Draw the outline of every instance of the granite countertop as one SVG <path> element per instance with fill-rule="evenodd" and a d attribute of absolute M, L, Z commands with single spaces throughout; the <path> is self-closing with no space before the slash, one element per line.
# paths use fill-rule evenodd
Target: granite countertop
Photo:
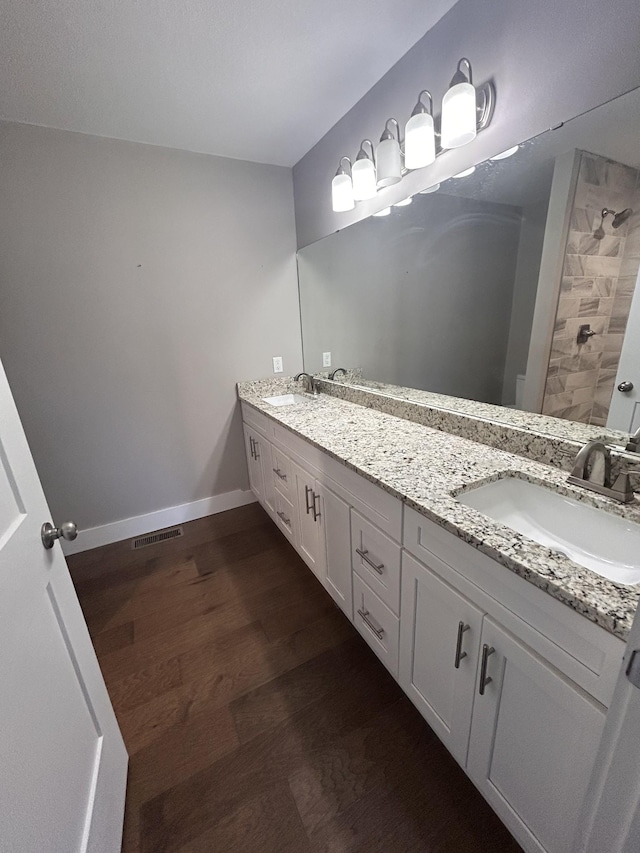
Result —
<path fill-rule="evenodd" d="M 640 522 L 640 500 L 625 506 L 568 484 L 565 472 L 503 451 L 327 395 L 294 405 L 275 407 L 261 398 L 290 391 L 281 384 L 271 387 L 264 381 L 238 383 L 239 398 L 326 452 L 335 459 L 402 500 L 409 506 L 620 638 L 627 638 L 640 597 L 640 588 L 620 585 L 607 580 L 457 501 L 454 496 L 470 486 L 512 475 L 543 485 L 551 486 L 557 491 L 635 522 Z"/>

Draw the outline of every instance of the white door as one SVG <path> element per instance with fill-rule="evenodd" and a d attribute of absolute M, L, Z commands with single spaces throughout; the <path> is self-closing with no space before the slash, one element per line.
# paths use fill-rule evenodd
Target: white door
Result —
<path fill-rule="evenodd" d="M 592 776 L 584 803 L 573 849 L 574 853 L 600 853 L 607 851 L 618 853 L 637 853 L 640 849 L 640 747 L 638 734 L 640 729 L 640 610 L 638 610 L 631 630 L 623 663 L 614 694 L 608 713 Z"/>
<path fill-rule="evenodd" d="M 490 804 L 528 853 L 569 853 L 605 720 L 605 709 L 559 672 L 486 615 L 482 627 L 479 674 L 477 679 L 467 765 L 467 772 Z M 614 853 L 614 848 L 601 848 L 600 853 Z"/>
<path fill-rule="evenodd" d="M 265 501 L 264 496 L 264 475 L 262 462 L 261 445 L 261 441 L 256 434 L 245 424 L 243 427 L 250 487 L 252 491 L 260 503 L 264 505 Z"/>
<path fill-rule="evenodd" d="M 5 853 L 115 853 L 120 850 L 127 766 L 127 755 L 60 545 L 46 551 L 39 536 L 42 523 L 52 520 L 2 366 L 0 364 L 0 849 Z"/>
<path fill-rule="evenodd" d="M 321 536 L 322 511 L 320 497 L 315 490 L 315 479 L 298 465 L 291 463 L 292 474 L 295 485 L 299 526 L 296 547 L 302 557 L 320 581 L 324 586 L 326 573 L 325 560 L 324 540 Z"/>
<path fill-rule="evenodd" d="M 607 428 L 633 432 L 640 427 L 640 287 L 637 283 L 634 291 L 621 354 L 607 421 Z M 633 386 L 630 390 L 624 391 L 619 390 L 620 383 L 629 383 L 625 387 Z"/>
<path fill-rule="evenodd" d="M 483 614 L 476 606 L 405 552 L 402 559 L 402 592 L 399 677 L 400 684 L 433 729 L 457 760 L 465 767 L 474 699 L 474 691 Z"/>

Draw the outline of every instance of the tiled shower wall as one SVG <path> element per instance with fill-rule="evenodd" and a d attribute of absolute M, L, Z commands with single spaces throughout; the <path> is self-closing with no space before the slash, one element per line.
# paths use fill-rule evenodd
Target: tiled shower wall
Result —
<path fill-rule="evenodd" d="M 631 302 L 640 263 L 640 170 L 585 152 L 579 152 L 580 166 L 572 207 L 569 233 L 566 246 L 562 279 L 544 397 L 543 413 L 554 416 L 602 426 L 606 423 Z M 606 236 L 600 241 L 592 233 L 600 225 L 601 211 L 604 207 L 617 211 L 630 207 L 635 211 L 628 221 L 616 230 L 611 227 L 612 216 L 606 218 L 603 226 Z M 587 323 L 596 334 L 582 345 L 576 341 L 579 326 Z"/>

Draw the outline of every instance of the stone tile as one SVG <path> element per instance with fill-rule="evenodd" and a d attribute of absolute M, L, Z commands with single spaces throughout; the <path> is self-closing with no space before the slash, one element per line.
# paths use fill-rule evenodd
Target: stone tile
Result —
<path fill-rule="evenodd" d="M 597 385 L 600 387 L 615 383 L 616 371 L 612 369 L 608 368 L 601 368 L 598 373 L 597 381 Z"/>
<path fill-rule="evenodd" d="M 578 255 L 567 255 L 565 259 L 564 270 L 564 275 L 569 276 L 585 276 L 585 259 Z M 602 273 L 602 275 L 606 275 L 608 273 Z"/>
<path fill-rule="evenodd" d="M 591 185 L 601 186 L 605 185 L 607 178 L 607 161 L 603 158 L 585 153 L 582 153 L 578 180 Z"/>
<path fill-rule="evenodd" d="M 607 297 L 612 296 L 614 291 L 616 280 L 610 277 L 601 277 L 594 280 L 593 289 L 593 296 Z"/>
<path fill-rule="evenodd" d="M 614 297 L 604 297 L 599 300 L 599 314 L 603 316 L 608 316 L 613 313 Z"/>
<path fill-rule="evenodd" d="M 567 319 L 556 319 L 554 327 L 554 333 L 560 333 L 564 331 L 566 327 Z"/>
<path fill-rule="evenodd" d="M 594 279 L 578 276 L 571 279 L 571 284 L 570 295 L 574 297 L 583 297 L 592 295 L 594 291 Z"/>
<path fill-rule="evenodd" d="M 588 371 L 579 371 L 574 373 L 568 374 L 566 384 L 565 386 L 567 391 L 571 390 L 572 391 L 580 388 L 591 387 L 595 387 L 598 377 L 599 371 L 596 369 Z"/>
<path fill-rule="evenodd" d="M 582 300 L 573 296 L 567 297 L 561 295 L 558 302 L 558 307 L 556 315 L 556 319 L 561 319 L 574 318 L 578 316 L 580 305 Z"/>
<path fill-rule="evenodd" d="M 562 417 L 568 420 L 578 421 L 584 423 L 589 423 L 589 421 L 593 405 L 591 401 L 586 403 L 582 403 L 578 405 L 573 405 L 564 410 Z"/>
<path fill-rule="evenodd" d="M 621 263 L 618 274 L 621 278 L 631 277 L 637 280 L 640 263 L 640 258 L 624 256 Z M 574 275 L 578 275 L 580 273 L 571 273 Z M 570 257 L 576 257 L 575 255 Z"/>
<path fill-rule="evenodd" d="M 593 353 L 588 353 L 580 354 L 579 359 L 579 369 L 583 371 L 598 369 L 601 367 L 603 356 L 603 352 L 597 352 Z"/>
<path fill-rule="evenodd" d="M 579 308 L 577 314 L 570 314 L 571 317 L 588 317 L 601 314 L 602 313 L 600 309 L 600 300 L 596 298 L 582 298 L 579 302 Z"/>
<path fill-rule="evenodd" d="M 624 335 L 626 328 L 628 320 L 628 316 L 621 315 L 623 316 L 612 316 L 609 321 L 608 330 L 610 334 L 615 335 L 620 334 Z"/>
<path fill-rule="evenodd" d="M 576 348 L 575 337 L 573 338 L 554 338 L 552 343 L 551 356 L 552 359 L 560 358 L 572 354 Z"/>
<path fill-rule="evenodd" d="M 575 390 L 572 394 L 572 407 L 580 404 L 589 403 L 589 410 L 593 403 L 595 392 L 595 386 L 589 386 Z"/>
<path fill-rule="evenodd" d="M 620 274 L 621 260 L 617 258 L 598 256 L 589 256 L 584 258 L 584 263 L 583 267 L 585 275 L 596 277 L 616 277 Z M 568 256 L 567 261 L 571 257 L 575 258 L 579 256 Z M 575 276 L 581 273 L 574 273 Z"/>
<path fill-rule="evenodd" d="M 602 359 L 600 363 L 600 369 L 607 369 L 617 371 L 620 358 L 620 351 L 611 351 L 602 353 Z"/>
<path fill-rule="evenodd" d="M 615 295 L 633 295 L 636 286 L 637 276 L 621 276 L 617 280 L 615 290 Z"/>
<path fill-rule="evenodd" d="M 563 416 L 556 413 L 566 410 L 571 405 L 572 393 L 567 392 L 561 394 L 545 396 L 542 413 L 554 416 Z"/>
<path fill-rule="evenodd" d="M 594 403 L 591 416 L 591 423 L 599 425 L 606 426 L 610 405 L 610 401 L 606 404 Z"/>
<path fill-rule="evenodd" d="M 576 343 L 575 347 L 576 351 L 573 355 L 561 359 L 561 370 L 567 372 L 573 372 L 580 369 L 581 355 L 578 351 L 579 347 Z"/>
<path fill-rule="evenodd" d="M 557 376 L 547 377 L 547 380 L 545 392 L 548 395 L 556 395 L 564 393 L 567 376 L 566 374 L 562 376 Z"/>
<path fill-rule="evenodd" d="M 624 339 L 624 334 L 607 334 L 604 339 L 605 343 L 604 352 L 615 352 L 620 353 Z"/>
<path fill-rule="evenodd" d="M 602 242 L 607 239 L 606 237 L 599 241 L 592 233 L 580 235 L 578 243 L 578 249 L 577 254 L 584 255 L 595 255 L 604 254 L 600 251 Z"/>
<path fill-rule="evenodd" d="M 586 209 L 576 207 L 572 212 L 571 217 L 571 230 L 579 232 L 588 232 L 592 231 L 591 218 Z"/>
<path fill-rule="evenodd" d="M 598 246 L 597 253 L 602 256 L 615 257 L 619 257 L 622 253 L 622 244 L 623 242 L 621 238 L 617 236 L 605 236 L 602 240 L 598 241 Z"/>
<path fill-rule="evenodd" d="M 624 252 L 624 258 L 631 258 L 640 259 L 640 229 L 635 229 L 629 233 L 625 241 Z"/>
<path fill-rule="evenodd" d="M 594 404 L 606 407 L 607 411 L 610 405 L 613 391 L 613 384 L 606 384 L 608 385 L 597 386 L 593 394 Z"/>
<path fill-rule="evenodd" d="M 613 306 L 611 312 L 611 316 L 621 316 L 628 317 L 630 312 L 632 299 L 632 296 L 616 296 L 613 302 Z"/>

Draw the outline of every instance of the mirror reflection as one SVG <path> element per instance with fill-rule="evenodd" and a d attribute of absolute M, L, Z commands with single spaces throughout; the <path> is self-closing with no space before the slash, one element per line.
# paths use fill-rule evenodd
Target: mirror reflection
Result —
<path fill-rule="evenodd" d="M 323 353 L 331 353 L 332 366 L 359 366 L 367 382 L 431 392 L 540 413 L 597 426 L 632 431 L 640 427 L 638 407 L 640 384 L 640 297 L 633 301 L 640 257 L 640 88 L 550 131 L 408 200 L 382 216 L 373 216 L 301 250 L 298 256 L 305 370 L 313 373 L 323 369 Z"/>

